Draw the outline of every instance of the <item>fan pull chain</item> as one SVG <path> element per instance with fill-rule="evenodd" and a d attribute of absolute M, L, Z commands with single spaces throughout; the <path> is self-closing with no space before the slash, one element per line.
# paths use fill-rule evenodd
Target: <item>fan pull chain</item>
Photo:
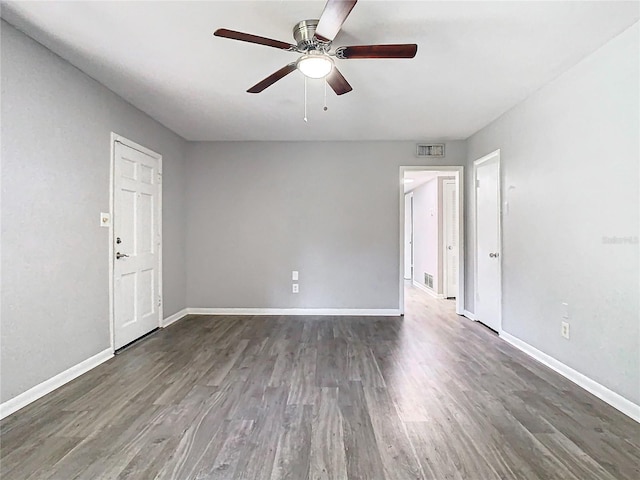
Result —
<path fill-rule="evenodd" d="M 304 80 L 304 121 L 307 122 L 308 122 L 307 115 L 307 78 L 305 75 Z"/>
<path fill-rule="evenodd" d="M 325 79 L 324 84 L 324 105 L 323 110 L 326 111 L 328 110 L 327 103 L 327 82 Z"/>

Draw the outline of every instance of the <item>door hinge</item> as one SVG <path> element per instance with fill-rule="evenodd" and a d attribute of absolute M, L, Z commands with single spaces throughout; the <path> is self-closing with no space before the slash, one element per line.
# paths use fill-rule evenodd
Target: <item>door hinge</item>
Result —
<path fill-rule="evenodd" d="M 162 174 L 160 173 L 158 173 L 157 183 L 160 184 L 162 184 Z"/>
<path fill-rule="evenodd" d="M 479 179 L 476 179 L 475 184 L 476 188 L 479 188 L 480 184 L 480 183 Z"/>
<path fill-rule="evenodd" d="M 162 306 L 162 298 L 160 297 L 158 297 L 158 307 Z"/>

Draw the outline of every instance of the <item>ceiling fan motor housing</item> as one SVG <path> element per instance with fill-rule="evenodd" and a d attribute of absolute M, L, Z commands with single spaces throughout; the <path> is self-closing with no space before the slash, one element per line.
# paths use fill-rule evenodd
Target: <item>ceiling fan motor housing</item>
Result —
<path fill-rule="evenodd" d="M 293 32 L 293 36 L 299 50 L 303 51 L 316 50 L 327 51 L 330 45 L 330 42 L 327 43 L 321 42 L 315 37 L 315 33 L 319 20 L 315 19 L 304 20 L 295 25 Z"/>

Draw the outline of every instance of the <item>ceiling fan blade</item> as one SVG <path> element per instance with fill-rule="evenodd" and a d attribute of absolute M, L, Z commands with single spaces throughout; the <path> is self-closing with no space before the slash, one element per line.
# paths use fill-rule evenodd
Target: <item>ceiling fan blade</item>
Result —
<path fill-rule="evenodd" d="M 344 46 L 336 48 L 336 57 L 344 59 L 388 58 L 414 58 L 417 52 L 417 44 L 391 44 L 389 45 L 372 45 L 350 46 Z"/>
<path fill-rule="evenodd" d="M 294 45 L 284 42 L 241 32 L 225 29 L 219 29 L 214 32 L 215 36 L 237 40 L 257 44 L 268 46 L 285 50 L 295 49 Z"/>
<path fill-rule="evenodd" d="M 327 83 L 328 83 L 337 95 L 342 95 L 353 90 L 351 86 L 337 68 L 334 66 L 330 74 L 326 78 Z"/>
<path fill-rule="evenodd" d="M 328 0 L 317 25 L 315 33 L 315 37 L 324 42 L 332 41 L 340 30 L 344 22 L 357 2 L 357 0 Z"/>
<path fill-rule="evenodd" d="M 296 70 L 296 63 L 290 63 L 284 67 L 274 73 L 247 90 L 248 93 L 259 93 L 287 75 Z"/>

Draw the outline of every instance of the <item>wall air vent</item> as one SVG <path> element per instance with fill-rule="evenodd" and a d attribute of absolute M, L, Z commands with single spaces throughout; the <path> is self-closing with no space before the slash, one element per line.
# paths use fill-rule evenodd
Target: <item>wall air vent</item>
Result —
<path fill-rule="evenodd" d="M 433 289 L 433 275 L 429 274 L 425 272 L 424 275 L 424 282 L 425 286 L 429 287 L 429 288 Z"/>
<path fill-rule="evenodd" d="M 417 157 L 445 157 L 445 144 L 417 144 L 417 149 L 416 151 Z"/>

